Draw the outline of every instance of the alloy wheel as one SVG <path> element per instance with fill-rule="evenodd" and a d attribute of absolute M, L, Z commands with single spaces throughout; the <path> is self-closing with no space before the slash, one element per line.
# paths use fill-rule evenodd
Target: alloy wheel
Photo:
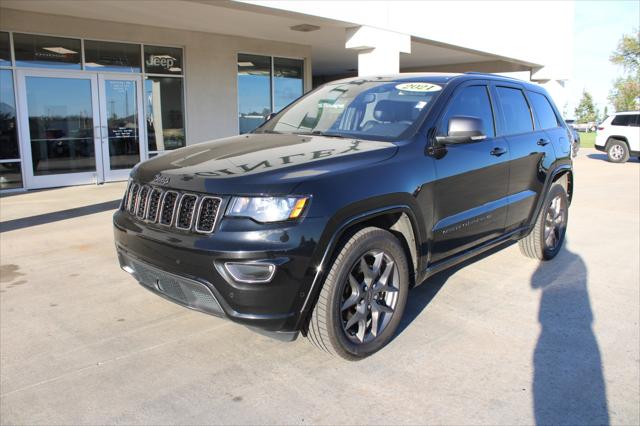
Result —
<path fill-rule="evenodd" d="M 609 148 L 609 154 L 611 158 L 617 161 L 621 160 L 624 156 L 624 151 L 623 147 L 617 144 L 614 145 Z"/>
<path fill-rule="evenodd" d="M 565 210 L 563 204 L 563 200 L 561 196 L 554 197 L 547 210 L 544 227 L 544 240 L 545 248 L 551 250 L 555 250 L 561 242 L 562 233 L 564 232 L 566 217 Z"/>
<path fill-rule="evenodd" d="M 391 255 L 381 250 L 372 250 L 363 255 L 353 266 L 348 275 L 341 300 L 340 312 L 343 330 L 348 339 L 354 343 L 361 344 L 370 342 L 380 335 L 388 325 L 395 311 L 398 300 L 399 284 L 399 274 L 395 263 Z"/>

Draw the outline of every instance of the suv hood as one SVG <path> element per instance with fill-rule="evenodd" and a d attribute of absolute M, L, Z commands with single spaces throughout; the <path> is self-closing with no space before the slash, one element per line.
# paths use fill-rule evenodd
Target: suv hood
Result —
<path fill-rule="evenodd" d="M 298 183 L 313 177 L 360 167 L 385 160 L 394 155 L 398 148 L 393 143 L 328 137 L 290 134 L 247 134 L 201 143 L 169 152 L 139 164 L 132 173 L 132 177 L 139 182 L 160 185 L 181 190 L 219 194 L 290 194 Z"/>

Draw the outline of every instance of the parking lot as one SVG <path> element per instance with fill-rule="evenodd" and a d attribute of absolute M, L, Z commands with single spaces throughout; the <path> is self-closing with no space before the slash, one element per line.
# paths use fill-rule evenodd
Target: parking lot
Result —
<path fill-rule="evenodd" d="M 125 183 L 66 188 L 12 195 L 0 199 L 0 316 L 0 420 L 2 424 L 303 424 L 640 424 L 640 166 L 637 159 L 621 165 L 608 163 L 598 151 L 583 149 L 575 163 L 575 196 L 570 212 L 567 242 L 560 256 L 544 265 L 521 256 L 516 244 L 436 276 L 411 292 L 404 320 L 397 337 L 379 353 L 361 362 L 347 362 L 324 355 L 303 338 L 291 343 L 276 342 L 232 323 L 182 308 L 149 293 L 118 267 L 112 239 L 111 214 L 124 190 Z"/>

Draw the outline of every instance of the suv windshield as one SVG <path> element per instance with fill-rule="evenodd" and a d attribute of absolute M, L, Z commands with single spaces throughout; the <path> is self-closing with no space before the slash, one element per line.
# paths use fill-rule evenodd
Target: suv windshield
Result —
<path fill-rule="evenodd" d="M 442 85 L 425 82 L 374 82 L 361 80 L 324 86 L 297 101 L 257 129 L 255 133 L 286 133 L 307 134 L 368 139 L 389 140 L 399 139 L 410 127 L 424 116 L 436 97 L 442 89 Z"/>

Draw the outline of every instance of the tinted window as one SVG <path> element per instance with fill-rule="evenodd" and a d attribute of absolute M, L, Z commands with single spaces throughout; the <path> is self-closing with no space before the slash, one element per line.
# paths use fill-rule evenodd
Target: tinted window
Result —
<path fill-rule="evenodd" d="M 530 111 L 522 90 L 504 87 L 498 87 L 497 90 L 500 104 L 502 108 L 505 125 L 504 134 L 515 134 L 533 131 Z"/>
<path fill-rule="evenodd" d="M 81 55 L 81 44 L 79 39 L 74 39 L 55 37 L 26 34 L 14 34 L 14 45 L 16 66 L 57 68 L 74 69 L 80 69 Z"/>
<path fill-rule="evenodd" d="M 239 121 L 240 133 L 246 133 L 253 130 L 265 121 L 266 117 L 271 113 L 271 58 L 266 56 L 262 56 L 243 54 L 238 54 L 238 97 Z"/>
<path fill-rule="evenodd" d="M 631 124 L 632 126 L 636 127 L 640 127 L 640 115 L 633 115 L 634 119 Z"/>
<path fill-rule="evenodd" d="M 302 60 L 281 58 L 274 58 L 274 74 L 273 78 L 274 92 L 274 112 L 280 111 L 283 108 L 303 94 L 303 66 L 304 62 Z"/>
<path fill-rule="evenodd" d="M 0 160 L 15 159 L 20 157 L 19 153 L 16 120 L 16 114 L 14 94 L 13 78 L 11 70 L 0 70 Z"/>
<path fill-rule="evenodd" d="M 182 49 L 177 48 L 144 45 L 145 65 L 145 72 L 152 74 L 183 74 L 183 66 Z"/>
<path fill-rule="evenodd" d="M 489 137 L 495 136 L 492 110 L 487 89 L 485 86 L 470 86 L 463 89 L 455 95 L 454 99 L 450 103 L 441 123 L 439 134 L 446 135 L 448 131 L 448 125 L 450 118 L 457 116 L 470 116 L 479 118 L 482 120 L 485 134 Z"/>
<path fill-rule="evenodd" d="M 161 151 L 175 149 L 185 146 L 183 91 L 183 79 L 174 77 L 147 77 L 145 81 L 145 98 L 146 104 L 145 109 L 149 151 Z"/>
<path fill-rule="evenodd" d="M 620 126 L 628 126 L 633 125 L 634 120 L 634 116 L 632 115 L 616 115 L 613 120 L 611 124 L 613 125 Z"/>
<path fill-rule="evenodd" d="M 0 66 L 10 66 L 11 64 L 10 44 L 9 33 L 5 32 L 0 32 Z"/>
<path fill-rule="evenodd" d="M 85 69 L 89 70 L 104 71 L 135 72 L 141 72 L 141 68 L 140 45 L 109 42 L 86 40 L 84 44 L 85 52 Z"/>
<path fill-rule="evenodd" d="M 529 98 L 532 104 L 539 128 L 544 129 L 554 128 L 558 126 L 558 121 L 551 105 L 546 97 L 541 94 L 533 92 L 528 92 Z"/>

